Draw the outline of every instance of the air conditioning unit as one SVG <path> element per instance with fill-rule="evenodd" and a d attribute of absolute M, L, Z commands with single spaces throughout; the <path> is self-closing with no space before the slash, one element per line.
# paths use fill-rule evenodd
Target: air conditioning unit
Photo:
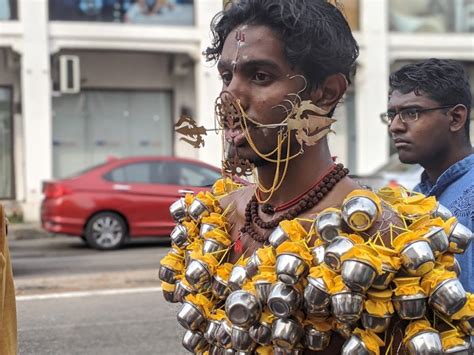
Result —
<path fill-rule="evenodd" d="M 59 72 L 60 82 L 59 89 L 61 93 L 68 94 L 74 94 L 80 92 L 80 61 L 78 56 L 74 55 L 59 55 Z"/>
<path fill-rule="evenodd" d="M 173 56 L 172 67 L 172 74 L 175 76 L 185 76 L 189 74 L 193 67 L 193 62 L 191 58 L 189 56 L 181 54 L 180 54 Z"/>

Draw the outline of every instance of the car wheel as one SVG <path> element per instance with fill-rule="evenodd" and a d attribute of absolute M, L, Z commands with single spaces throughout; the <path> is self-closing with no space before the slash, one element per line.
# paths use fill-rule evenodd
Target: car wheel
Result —
<path fill-rule="evenodd" d="M 93 248 L 101 250 L 111 250 L 120 248 L 126 239 L 127 233 L 127 227 L 124 219 L 115 213 L 109 212 L 101 212 L 92 217 L 87 224 L 85 236 L 88 243 Z"/>
<path fill-rule="evenodd" d="M 84 236 L 80 236 L 81 239 L 86 246 L 88 246 L 89 243 L 88 242 L 87 238 Z"/>

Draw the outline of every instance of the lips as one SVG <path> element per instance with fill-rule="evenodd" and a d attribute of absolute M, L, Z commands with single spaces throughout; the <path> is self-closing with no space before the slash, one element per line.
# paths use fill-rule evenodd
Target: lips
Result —
<path fill-rule="evenodd" d="M 393 140 L 394 144 L 396 148 L 401 148 L 406 147 L 411 144 L 409 141 L 399 137 L 394 137 Z"/>
<path fill-rule="evenodd" d="M 243 131 L 236 129 L 229 129 L 225 131 L 225 137 L 226 141 L 232 144 L 237 147 L 243 145 L 246 141 L 245 133 Z"/>

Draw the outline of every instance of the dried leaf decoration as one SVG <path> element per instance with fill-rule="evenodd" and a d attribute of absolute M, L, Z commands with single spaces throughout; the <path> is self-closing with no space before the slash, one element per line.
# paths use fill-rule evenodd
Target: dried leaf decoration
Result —
<path fill-rule="evenodd" d="M 313 104 L 308 99 L 298 104 L 294 105 L 288 120 L 288 130 L 296 130 L 296 140 L 302 145 L 304 144 L 308 146 L 314 145 L 323 137 L 332 131 L 330 127 L 336 120 L 325 116 L 328 112 Z M 305 112 L 310 112 L 315 114 L 305 114 Z"/>
<path fill-rule="evenodd" d="M 206 129 L 202 126 L 197 126 L 197 123 L 191 118 L 183 115 L 175 125 L 175 131 L 184 136 L 179 139 L 191 145 L 195 148 L 205 147 L 205 142 L 202 136 L 207 134 Z"/>

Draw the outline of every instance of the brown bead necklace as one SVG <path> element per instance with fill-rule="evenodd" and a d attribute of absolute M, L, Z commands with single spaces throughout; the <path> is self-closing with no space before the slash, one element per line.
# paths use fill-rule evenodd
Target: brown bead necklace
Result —
<path fill-rule="evenodd" d="M 322 177 L 318 183 L 305 193 L 301 195 L 292 203 L 293 207 L 283 214 L 267 222 L 263 221 L 258 214 L 259 206 L 257 198 L 254 194 L 246 206 L 245 213 L 245 221 L 244 225 L 240 230 L 241 235 L 245 233 L 249 235 L 254 240 L 262 243 L 267 241 L 269 234 L 261 235 L 254 229 L 254 224 L 263 229 L 273 229 L 277 227 L 281 221 L 293 219 L 302 213 L 310 209 L 319 203 L 337 183 L 349 173 L 349 170 L 345 168 L 342 164 L 336 164 L 326 175 Z"/>

